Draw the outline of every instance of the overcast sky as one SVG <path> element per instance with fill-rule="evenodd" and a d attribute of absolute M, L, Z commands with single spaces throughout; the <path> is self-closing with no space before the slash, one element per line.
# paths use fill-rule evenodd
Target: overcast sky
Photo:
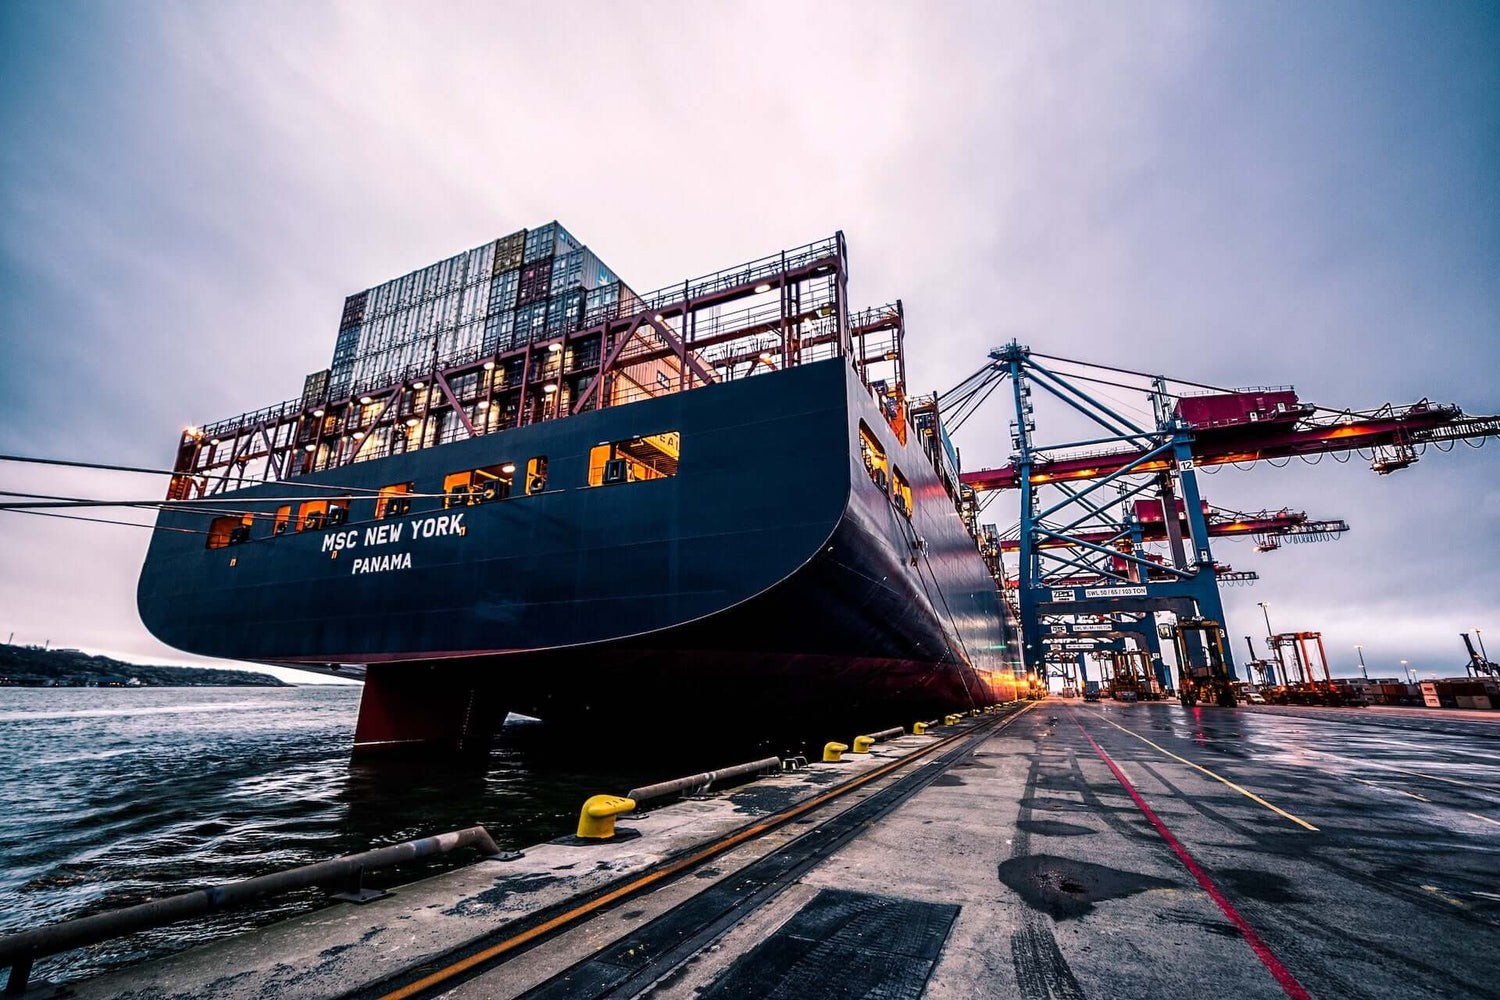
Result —
<path fill-rule="evenodd" d="M 1455 3 L 819 4 L 76 4 L 7 1 L 0 8 L 0 441 L 3 452 L 168 466 L 180 428 L 286 399 L 329 360 L 344 295 L 518 229 L 558 218 L 639 290 L 845 230 L 856 302 L 905 300 L 913 389 L 946 388 L 980 365 L 988 348 L 1016 336 L 1039 350 L 1229 385 L 1295 383 L 1301 395 L 1327 405 L 1366 407 L 1427 397 L 1500 413 L 1500 5 Z M 1345 540 L 1256 555 L 1247 543 L 1220 546 L 1219 558 L 1263 575 L 1255 588 L 1228 591 L 1231 635 L 1263 633 L 1256 601 L 1269 601 L 1276 629 L 1323 630 L 1336 668 L 1348 674 L 1359 641 L 1376 675 L 1405 657 L 1424 671 L 1461 671 L 1460 629 L 1490 628 L 1500 651 L 1500 444 L 1437 455 L 1388 478 L 1359 463 L 1222 472 L 1203 481 L 1205 496 L 1224 507 L 1298 506 L 1354 525 Z M 182 662 L 143 631 L 133 597 L 148 531 L 0 514 L 0 634 Z M 2 469 L 0 487 L 159 498 L 161 480 Z M 997 405 L 959 435 L 967 467 L 1005 462 L 1008 414 Z"/>

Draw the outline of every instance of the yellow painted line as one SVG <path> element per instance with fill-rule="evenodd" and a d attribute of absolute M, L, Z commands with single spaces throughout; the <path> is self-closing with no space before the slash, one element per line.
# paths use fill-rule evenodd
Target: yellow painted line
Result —
<path fill-rule="evenodd" d="M 1438 888 L 1434 886 L 1423 884 L 1421 887 L 1438 898 L 1458 908 L 1467 908 L 1466 904 L 1461 901 L 1442 892 Z"/>
<path fill-rule="evenodd" d="M 1500 820 L 1497 820 L 1475 813 L 1470 812 L 1465 814 L 1471 817 L 1493 825 L 1500 826 Z"/>
<path fill-rule="evenodd" d="M 1311 832 L 1319 832 L 1318 828 L 1310 823 L 1270 803 L 1261 797 L 1240 785 L 1194 762 L 1172 753 L 1149 739 L 1100 715 L 1100 719 L 1110 725 L 1132 736 L 1170 758 L 1211 777 L 1271 811 L 1293 822 Z"/>

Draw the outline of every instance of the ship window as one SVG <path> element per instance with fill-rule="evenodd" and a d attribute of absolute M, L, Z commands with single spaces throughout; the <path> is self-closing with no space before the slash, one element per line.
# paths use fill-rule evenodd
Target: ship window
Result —
<path fill-rule="evenodd" d="M 471 505 L 510 497 L 516 467 L 514 463 L 502 463 L 495 465 L 451 474 L 444 479 L 444 507 Z"/>
<path fill-rule="evenodd" d="M 289 529 L 290 525 L 292 509 L 290 505 L 285 505 L 278 508 L 273 525 L 272 535 L 277 536 L 286 533 Z"/>
<path fill-rule="evenodd" d="M 912 511 L 912 497 L 910 485 L 903 473 L 898 468 L 893 466 L 892 479 L 892 499 L 905 516 L 910 518 Z"/>
<path fill-rule="evenodd" d="M 875 484 L 884 492 L 888 489 L 889 479 L 889 468 L 885 451 L 869 427 L 861 420 L 859 427 L 861 455 L 867 473 Z"/>
<path fill-rule="evenodd" d="M 504 463 L 497 465 L 475 469 L 471 493 L 472 502 L 482 502 L 508 498 L 511 494 L 512 485 L 516 469 L 514 463 Z"/>
<path fill-rule="evenodd" d="M 443 503 L 444 509 L 454 506 L 468 505 L 470 488 L 472 481 L 472 470 L 449 474 L 444 480 L 443 487 L 444 498 Z"/>
<path fill-rule="evenodd" d="M 526 495 L 532 495 L 544 492 L 547 486 L 548 470 L 548 460 L 546 456 L 535 456 L 528 461 L 525 488 Z"/>
<path fill-rule="evenodd" d="M 670 431 L 599 444 L 590 450 L 589 486 L 608 485 L 666 478 L 677 475 L 680 449 L 680 432 Z"/>
<path fill-rule="evenodd" d="M 348 519 L 350 499 L 346 498 L 329 500 L 324 522 L 324 527 L 335 527 L 347 523 Z"/>
<path fill-rule="evenodd" d="M 375 514 L 376 520 L 408 514 L 411 508 L 411 498 L 407 495 L 413 491 L 414 483 L 406 482 L 381 487 L 377 496 Z"/>
<path fill-rule="evenodd" d="M 249 540 L 254 517 L 252 513 L 247 512 L 241 515 L 230 515 L 213 518 L 210 524 L 206 547 L 211 550 L 243 543 Z"/>
<path fill-rule="evenodd" d="M 329 501 L 324 500 L 305 501 L 299 507 L 297 523 L 297 531 L 315 530 L 323 528 L 329 505 Z"/>

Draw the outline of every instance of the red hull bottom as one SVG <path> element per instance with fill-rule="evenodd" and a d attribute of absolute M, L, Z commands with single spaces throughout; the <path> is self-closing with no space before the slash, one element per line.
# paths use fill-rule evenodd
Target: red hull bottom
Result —
<path fill-rule="evenodd" d="M 461 673 L 440 668 L 412 665 L 397 667 L 368 667 L 353 744 L 356 754 L 398 751 L 452 751 L 483 750 L 503 723 L 507 712 L 492 689 Z"/>
<path fill-rule="evenodd" d="M 373 664 L 368 669 L 355 737 L 355 754 L 391 751 L 484 751 L 510 710 L 540 717 L 549 724 L 602 736 L 629 734 L 631 739 L 613 745 L 626 751 L 652 733 L 678 739 L 699 735 L 737 742 L 848 740 L 858 730 L 901 726 L 1018 697 L 1011 675 L 986 675 L 963 666 L 889 659 L 668 650 L 614 650 L 589 654 L 575 651 L 417 664 Z"/>

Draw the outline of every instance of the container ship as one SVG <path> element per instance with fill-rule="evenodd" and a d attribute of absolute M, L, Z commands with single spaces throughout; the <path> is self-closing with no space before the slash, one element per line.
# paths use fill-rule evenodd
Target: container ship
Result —
<path fill-rule="evenodd" d="M 716 733 L 746 735 L 893 725 L 1015 698 L 1022 673 L 994 527 L 981 525 L 934 398 L 907 395 L 902 303 L 851 311 L 843 234 L 639 295 L 556 222 L 500 239 L 345 299 L 331 367 L 307 377 L 298 399 L 185 431 L 138 585 L 138 612 L 154 636 L 191 654 L 365 673 L 354 749 L 483 749 L 510 711 L 598 731 L 711 725 Z"/>

